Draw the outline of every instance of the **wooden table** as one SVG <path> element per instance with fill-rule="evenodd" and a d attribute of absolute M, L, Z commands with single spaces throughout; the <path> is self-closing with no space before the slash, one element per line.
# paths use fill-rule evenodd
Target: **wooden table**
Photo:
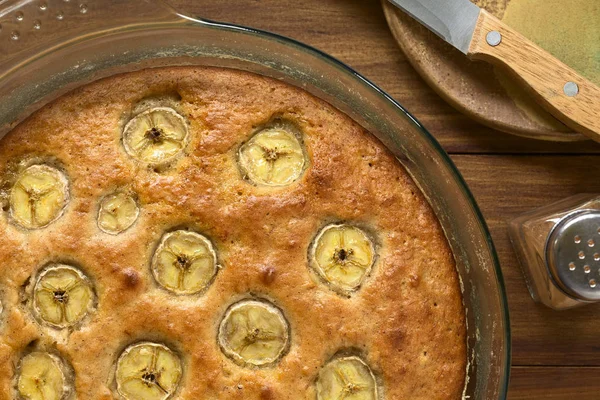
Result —
<path fill-rule="evenodd" d="M 259 28 L 293 38 L 313 46 L 348 64 L 394 97 L 421 121 L 449 153 L 470 186 L 489 225 L 500 259 L 508 294 L 513 340 L 512 374 L 509 395 L 509 399 L 572 399 L 587 400 L 600 398 L 600 379 L 594 375 L 600 371 L 600 318 L 600 305 L 591 305 L 570 311 L 556 312 L 534 303 L 529 295 L 508 237 L 507 222 L 520 213 L 581 192 L 600 192 L 600 145 L 590 142 L 571 144 L 552 143 L 522 139 L 487 128 L 466 118 L 449 106 L 429 88 L 408 63 L 389 32 L 378 0 L 170 0 L 178 9 L 192 15 Z"/>

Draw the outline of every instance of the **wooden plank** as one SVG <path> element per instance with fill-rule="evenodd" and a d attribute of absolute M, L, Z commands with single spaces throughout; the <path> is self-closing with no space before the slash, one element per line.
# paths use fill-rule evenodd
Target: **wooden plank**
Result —
<path fill-rule="evenodd" d="M 389 93 L 419 119 L 450 153 L 519 153 L 523 152 L 546 153 L 600 153 L 600 145 L 588 143 L 553 143 L 520 138 L 487 128 L 458 113 L 429 88 L 407 61 L 390 33 L 379 0 L 238 0 L 208 1 L 186 0 L 170 0 L 174 7 L 190 15 L 259 28 L 287 36 L 318 48 L 346 63 L 364 75 Z"/>
<path fill-rule="evenodd" d="M 518 263 L 508 237 L 507 222 L 521 213 L 578 193 L 600 193 L 600 156 L 476 156 L 460 155 L 453 158 L 469 185 L 488 223 L 498 252 L 507 289 L 513 337 L 513 365 L 600 365 L 600 303 L 565 311 L 555 311 L 533 302 L 528 292 Z"/>
<path fill-rule="evenodd" d="M 594 378 L 600 373 L 600 369 L 593 367 L 514 367 L 512 370 L 508 400 L 538 400 L 542 399 L 547 400 L 597 400 L 600 396 L 600 381 Z"/>

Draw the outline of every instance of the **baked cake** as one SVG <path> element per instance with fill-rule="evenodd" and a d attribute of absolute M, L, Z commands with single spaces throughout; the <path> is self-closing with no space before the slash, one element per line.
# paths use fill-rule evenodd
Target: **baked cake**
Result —
<path fill-rule="evenodd" d="M 145 70 L 104 79 L 71 92 L 38 111 L 0 141 L 0 169 L 3 212 L 0 221 L 0 399 L 64 400 L 109 399 L 145 400 L 186 399 L 289 399 L 350 400 L 461 399 L 467 364 L 465 319 L 458 277 L 452 253 L 431 208 L 401 165 L 383 145 L 348 117 L 304 91 L 275 80 L 236 70 L 190 67 Z"/>

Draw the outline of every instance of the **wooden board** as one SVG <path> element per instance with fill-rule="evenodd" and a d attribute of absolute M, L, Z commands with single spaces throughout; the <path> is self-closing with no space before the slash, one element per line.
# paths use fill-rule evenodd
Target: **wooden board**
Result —
<path fill-rule="evenodd" d="M 600 368 L 592 367 L 512 367 L 511 384 L 509 395 L 509 400 L 597 400 L 599 397 L 597 385 L 589 383 L 600 373 Z"/>
<path fill-rule="evenodd" d="M 458 112 L 432 91 L 412 67 L 389 32 L 379 0 L 169 0 L 176 8 L 190 15 L 255 27 L 288 36 L 321 49 L 351 66 L 388 92 L 419 119 L 450 153 L 472 189 L 491 228 L 504 272 L 510 309 L 513 334 L 513 367 L 509 398 L 513 400 L 590 400 L 600 398 L 600 380 L 594 378 L 600 370 L 599 340 L 600 336 L 600 305 L 592 305 L 575 310 L 558 313 L 535 304 L 528 294 L 507 235 L 506 221 L 527 210 L 579 192 L 600 192 L 599 172 L 600 156 L 589 156 L 600 151 L 600 145 L 591 142 L 573 143 L 542 142 L 500 133 L 478 123 Z"/>
<path fill-rule="evenodd" d="M 470 61 L 463 54 L 446 43 L 406 14 L 391 4 L 386 0 L 382 2 L 390 28 L 403 51 L 414 67 L 435 91 L 453 106 L 466 115 L 490 127 L 514 134 L 533 138 L 562 141 L 583 140 L 582 135 L 574 133 L 541 108 L 510 76 L 506 71 L 492 66 L 484 62 Z M 506 1 L 492 2 L 479 0 L 478 4 L 484 4 L 489 11 L 501 18 Z"/>

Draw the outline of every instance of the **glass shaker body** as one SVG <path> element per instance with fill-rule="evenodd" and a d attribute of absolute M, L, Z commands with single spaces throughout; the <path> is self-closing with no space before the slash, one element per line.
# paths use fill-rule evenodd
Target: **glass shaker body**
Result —
<path fill-rule="evenodd" d="M 600 230 L 596 226 L 600 218 L 600 195 L 580 194 L 524 214 L 511 221 L 509 225 L 510 237 L 522 267 L 528 288 L 533 299 L 557 310 L 572 308 L 600 300 Z M 580 228 L 585 224 L 597 237 L 597 241 L 592 234 L 580 235 L 574 232 L 574 228 Z M 599 253 L 594 252 L 597 245 Z M 566 253 L 565 248 L 571 251 Z"/>

